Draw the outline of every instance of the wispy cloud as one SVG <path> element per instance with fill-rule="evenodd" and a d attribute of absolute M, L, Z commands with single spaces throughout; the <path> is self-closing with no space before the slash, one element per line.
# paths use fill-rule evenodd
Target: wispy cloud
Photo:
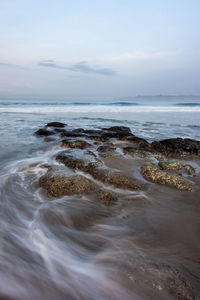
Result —
<path fill-rule="evenodd" d="M 98 74 L 101 75 L 112 76 L 116 74 L 116 71 L 110 68 L 99 68 L 90 66 L 87 62 L 83 61 L 68 66 L 64 66 L 56 64 L 53 60 L 45 60 L 41 62 L 39 62 L 39 66 L 52 68 L 71 71 L 77 72 L 88 73 Z"/>

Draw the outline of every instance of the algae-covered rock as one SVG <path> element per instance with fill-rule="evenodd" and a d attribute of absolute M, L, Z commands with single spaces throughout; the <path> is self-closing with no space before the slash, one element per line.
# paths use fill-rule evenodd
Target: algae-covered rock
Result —
<path fill-rule="evenodd" d="M 132 178 L 130 178 L 126 176 L 122 173 L 121 172 L 111 171 L 110 169 L 98 168 L 91 168 L 89 171 L 90 175 L 92 175 L 94 179 L 98 180 L 102 182 L 107 185 L 110 185 L 117 188 L 133 190 L 137 190 L 141 188 L 140 184 L 139 184 Z"/>
<path fill-rule="evenodd" d="M 141 171 L 144 178 L 152 182 L 177 188 L 177 189 L 181 190 L 192 191 L 194 185 L 190 182 L 179 175 L 170 173 L 159 169 L 155 164 L 147 164 L 142 166 Z"/>
<path fill-rule="evenodd" d="M 62 145 L 60 146 L 67 148 L 75 148 L 84 149 L 92 146 L 90 145 L 92 144 L 87 143 L 86 141 L 80 140 L 62 140 Z"/>
<path fill-rule="evenodd" d="M 56 160 L 62 163 L 66 166 L 75 170 L 79 170 L 82 171 L 87 172 L 91 169 L 90 168 L 96 167 L 102 165 L 102 162 L 95 157 L 96 156 L 92 154 L 91 151 L 75 149 L 77 151 L 72 152 L 67 150 L 62 152 L 58 155 L 57 154 Z M 80 152 L 81 150 L 81 154 Z"/>
<path fill-rule="evenodd" d="M 173 138 L 171 139 L 167 139 L 159 141 L 156 141 L 152 142 L 149 148 L 149 151 L 154 152 L 161 153 L 167 156 L 171 157 L 189 155 L 199 155 L 200 147 L 200 141 L 195 140 L 191 139 Z"/>
<path fill-rule="evenodd" d="M 115 149 L 116 151 L 116 147 L 111 143 L 106 143 L 98 147 L 97 151 L 99 152 L 100 156 L 104 157 L 108 157 L 112 156 L 116 154 Z"/>
<path fill-rule="evenodd" d="M 88 192 L 92 190 L 93 188 L 92 184 L 89 180 L 84 177 L 80 175 L 76 175 L 74 172 L 69 169 L 65 168 L 50 168 L 39 180 L 39 186 L 47 190 L 48 195 L 54 197 L 60 197 L 65 195 L 69 195 L 80 194 Z"/>
<path fill-rule="evenodd" d="M 179 170 L 183 168 L 184 164 L 183 162 L 179 161 L 174 161 L 160 160 L 159 163 L 159 167 L 163 170 Z"/>
<path fill-rule="evenodd" d="M 81 175 L 78 175 L 73 171 L 68 168 L 59 166 L 57 167 L 49 167 L 48 171 L 44 175 L 40 177 L 39 182 L 39 186 L 47 191 L 47 196 L 58 198 L 63 196 L 80 195 L 87 195 L 90 200 L 106 205 L 110 205 L 117 201 L 117 197 L 114 194 L 103 189 L 87 178 Z"/>
<path fill-rule="evenodd" d="M 159 167 L 163 170 L 181 170 L 185 171 L 190 175 L 195 174 L 195 169 L 190 165 L 185 165 L 184 162 L 180 161 L 172 161 L 160 159 L 159 163 Z"/>
<path fill-rule="evenodd" d="M 85 153 L 82 157 L 78 158 L 73 154 L 69 154 L 71 153 L 67 151 L 65 151 L 61 153 L 56 157 L 56 160 L 62 163 L 69 168 L 73 169 L 74 170 L 79 170 L 85 172 L 89 174 L 95 179 L 104 183 L 105 184 L 113 186 L 118 188 L 134 190 L 140 189 L 140 185 L 132 178 L 130 178 L 119 172 L 117 172 L 107 168 L 100 168 L 101 165 L 102 167 L 102 162 L 100 161 L 88 151 L 85 151 Z M 74 153 L 78 154 L 78 152 Z"/>

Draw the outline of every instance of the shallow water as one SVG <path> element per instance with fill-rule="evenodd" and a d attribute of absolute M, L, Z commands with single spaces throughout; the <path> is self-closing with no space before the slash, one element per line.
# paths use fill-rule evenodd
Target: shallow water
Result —
<path fill-rule="evenodd" d="M 38 178 L 45 173 L 44 164 L 55 165 L 54 155 L 61 150 L 55 139 L 49 142 L 36 137 L 33 133 L 49 121 L 64 121 L 71 128 L 98 128 L 119 125 L 130 127 L 135 134 L 149 140 L 156 140 L 169 137 L 189 137 L 200 139 L 200 111 L 161 112 L 156 108 L 151 113 L 135 111 L 127 112 L 123 110 L 116 112 L 111 111 L 95 112 L 59 112 L 47 113 L 48 108 L 44 102 L 45 109 L 38 114 L 23 112 L 1 112 L 0 175 L 0 237 L 1 241 L 0 254 L 0 299 L 70 299 L 179 299 L 166 291 L 163 287 L 175 278 L 182 289 L 178 272 L 193 286 L 194 297 L 200 297 L 200 207 L 199 190 L 193 193 L 176 191 L 172 189 L 151 184 L 142 191 L 130 192 L 122 191 L 116 205 L 108 207 L 89 201 L 86 197 L 65 197 L 50 200 L 38 186 Z M 139 172 L 130 158 L 126 158 L 122 163 L 118 162 L 116 167 L 126 172 Z M 112 166 L 116 165 L 116 161 L 108 160 L 107 165 Z M 196 162 L 195 168 L 199 169 L 199 162 Z M 12 107 L 20 105 L 17 101 Z M 21 110 L 27 104 L 21 104 Z"/>

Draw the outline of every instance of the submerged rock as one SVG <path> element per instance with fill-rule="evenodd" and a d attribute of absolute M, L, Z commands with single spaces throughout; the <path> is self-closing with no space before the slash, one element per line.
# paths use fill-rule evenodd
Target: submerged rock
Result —
<path fill-rule="evenodd" d="M 145 164 L 147 165 L 143 165 L 141 169 L 141 172 L 144 178 L 152 182 L 156 183 L 173 187 L 175 187 L 180 190 L 192 191 L 194 186 L 193 184 L 179 175 L 170 173 L 159 169 L 155 164 Z"/>
<path fill-rule="evenodd" d="M 84 171 L 85 172 L 89 172 L 90 169 L 102 165 L 102 162 L 96 158 L 96 157 L 91 151 L 85 150 L 84 150 L 80 153 L 81 150 L 77 149 L 75 150 L 77 151 L 71 152 L 67 150 L 62 152 L 58 155 L 57 154 L 56 160 L 62 163 L 69 168 L 76 170 Z"/>
<path fill-rule="evenodd" d="M 139 272 L 143 271 L 143 277 L 144 275 L 146 284 L 150 285 L 155 289 L 161 292 L 165 292 L 174 297 L 174 299 L 181 300 L 193 300 L 197 299 L 194 294 L 193 289 L 191 285 L 187 280 L 178 270 L 171 266 L 164 263 L 161 264 L 155 263 L 154 264 L 146 265 L 145 266 L 140 268 Z"/>
<path fill-rule="evenodd" d="M 97 148 L 97 150 L 102 157 L 106 157 L 113 156 L 115 153 L 116 147 L 111 143 L 106 143 L 102 145 Z"/>
<path fill-rule="evenodd" d="M 87 143 L 86 141 L 80 140 L 62 140 L 62 145 L 60 146 L 67 148 L 75 148 L 84 149 L 92 146 L 90 145 L 92 144 Z"/>
<path fill-rule="evenodd" d="M 52 131 L 50 131 L 46 129 L 40 129 L 36 131 L 35 134 L 39 136 L 49 136 L 54 134 L 54 132 Z"/>
<path fill-rule="evenodd" d="M 57 122 L 49 122 L 51 123 L 47 123 L 46 127 L 54 127 L 61 128 L 65 127 L 66 124 L 65 123 Z"/>
<path fill-rule="evenodd" d="M 110 170 L 111 169 L 97 168 L 92 168 L 89 170 L 89 174 L 93 176 L 93 178 L 102 182 L 107 185 L 110 185 L 114 187 L 122 189 L 137 190 L 141 188 L 141 185 L 139 184 L 132 178 L 125 176 L 123 173 Z"/>
<path fill-rule="evenodd" d="M 126 138 L 126 140 L 131 142 L 132 144 L 133 142 L 133 147 L 136 147 L 134 148 L 144 150 L 148 151 L 149 150 L 148 146 L 149 148 L 149 143 L 144 139 L 136 136 L 134 135 L 132 136 L 130 136 Z"/>

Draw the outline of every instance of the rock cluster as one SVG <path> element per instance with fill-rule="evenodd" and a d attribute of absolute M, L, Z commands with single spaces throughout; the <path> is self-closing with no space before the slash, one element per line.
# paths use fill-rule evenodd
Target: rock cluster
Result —
<path fill-rule="evenodd" d="M 146 164 L 148 165 L 143 165 L 141 171 L 144 178 L 152 182 L 173 187 L 175 187 L 180 190 L 192 191 L 193 189 L 193 184 L 179 175 L 170 173 L 162 170 L 158 168 L 155 164 Z"/>
<path fill-rule="evenodd" d="M 184 178 L 185 175 L 191 176 L 195 173 L 195 169 L 182 161 L 170 160 L 168 158 L 179 158 L 188 157 L 192 159 L 194 156 L 198 158 L 200 154 L 200 141 L 179 138 L 171 139 L 167 139 L 150 143 L 144 139 L 134 135 L 128 127 L 120 126 L 113 126 L 109 128 L 95 129 L 85 129 L 81 128 L 73 129 L 68 129 L 66 124 L 58 122 L 52 122 L 47 124 L 44 128 L 37 130 L 35 134 L 39 136 L 59 135 L 61 146 L 67 150 L 62 151 L 56 156 L 56 160 L 72 171 L 73 175 L 63 177 L 52 175 L 52 171 L 48 171 L 39 181 L 41 187 L 45 188 L 50 196 L 59 197 L 64 195 L 81 194 L 91 191 L 96 191 L 96 198 L 101 198 L 99 194 L 113 198 L 107 191 L 103 191 L 101 186 L 101 193 L 97 192 L 97 188 L 91 188 L 91 181 L 86 176 L 90 176 L 93 181 L 97 181 L 100 184 L 110 188 L 117 188 L 125 190 L 137 190 L 142 188 L 142 184 L 131 175 L 118 170 L 107 167 L 104 162 L 104 158 L 118 157 L 116 150 L 118 146 L 118 141 L 124 145 L 121 148 L 124 154 L 128 154 L 134 157 L 139 157 L 143 159 L 141 163 L 141 173 L 145 179 L 151 182 L 176 188 L 180 190 L 193 191 L 194 184 L 188 178 Z M 149 162 L 153 156 L 158 160 L 158 164 L 153 164 Z M 83 172 L 81 175 L 76 173 L 77 170 Z"/>

